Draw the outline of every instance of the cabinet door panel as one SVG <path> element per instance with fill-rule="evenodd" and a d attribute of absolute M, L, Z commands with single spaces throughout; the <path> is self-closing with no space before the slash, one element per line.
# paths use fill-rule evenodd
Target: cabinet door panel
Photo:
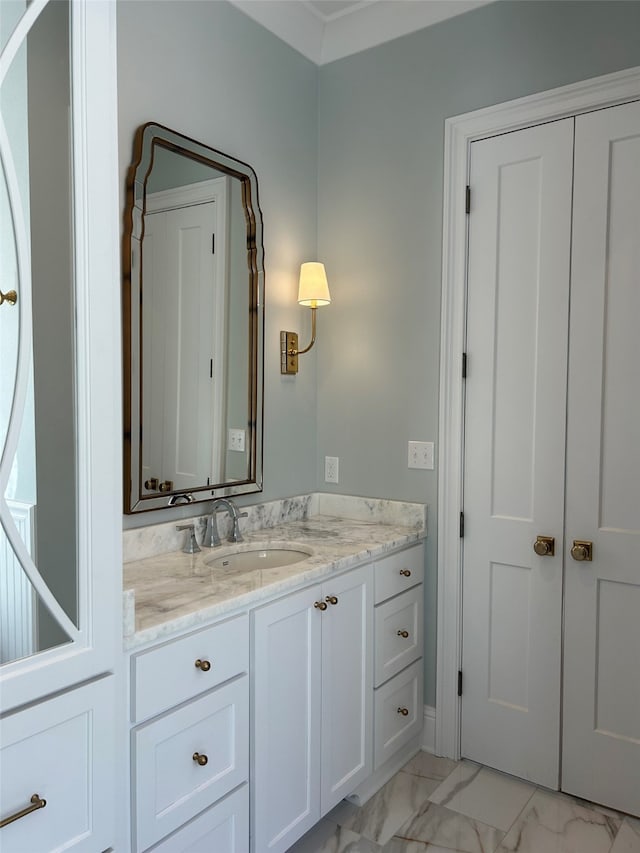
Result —
<path fill-rule="evenodd" d="M 424 545 L 419 545 L 381 559 L 375 563 L 375 605 L 387 599 L 423 582 L 424 574 Z"/>
<path fill-rule="evenodd" d="M 142 851 L 240 784 L 248 779 L 248 677 L 243 677 L 135 730 L 133 734 L 134 748 L 136 804 L 136 832 L 138 849 Z M 201 766 L 193 757 L 196 753 L 207 758 Z"/>
<path fill-rule="evenodd" d="M 312 605 L 320 599 L 321 589 L 317 586 L 291 595 L 253 612 L 253 692 L 254 726 L 252 807 L 254 853 L 283 853 L 320 818 L 320 677 L 320 649 L 323 612 Z"/>
<path fill-rule="evenodd" d="M 418 586 L 378 606 L 375 611 L 376 641 L 375 682 L 376 688 L 423 654 L 423 586 Z"/>
<path fill-rule="evenodd" d="M 10 853 L 45 853 L 56 850 L 68 850 L 77 853 L 94 853 L 109 846 L 113 841 L 114 811 L 112 794 L 114 741 L 111 735 L 111 716 L 113 705 L 113 678 L 105 678 L 3 719 L 1 727 L 0 754 L 0 819 L 4 820 L 30 806 L 31 797 L 36 794 L 47 804 L 0 829 L 0 850 Z"/>
<path fill-rule="evenodd" d="M 323 598 L 330 602 L 322 617 L 322 780 L 321 810 L 324 814 L 351 792 L 370 774 L 372 767 L 372 705 L 373 701 L 372 642 L 373 580 L 371 566 L 364 566 L 323 584 Z"/>
<path fill-rule="evenodd" d="M 152 848 L 152 853 L 227 853 L 249 853 L 249 794 L 248 785 L 246 784 L 191 821 L 171 836 Z"/>
<path fill-rule="evenodd" d="M 374 741 L 375 769 L 379 768 L 399 749 L 422 731 L 423 719 L 423 661 L 420 659 L 375 691 L 375 728 Z"/>
<path fill-rule="evenodd" d="M 209 628 L 186 636 L 133 657 L 135 691 L 132 700 L 132 719 L 141 721 L 202 693 L 247 670 L 249 657 L 248 640 L 248 617 L 244 615 L 217 624 Z M 197 660 L 205 660 L 211 665 L 208 670 L 194 666 Z"/>

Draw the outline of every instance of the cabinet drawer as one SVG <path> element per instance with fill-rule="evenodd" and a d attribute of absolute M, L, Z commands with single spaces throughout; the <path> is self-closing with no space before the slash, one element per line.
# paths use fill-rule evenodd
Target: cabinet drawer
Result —
<path fill-rule="evenodd" d="M 248 614 L 243 614 L 137 655 L 132 657 L 132 720 L 137 723 L 198 695 L 247 670 L 249 654 L 249 631 Z M 196 667 L 196 661 L 203 661 L 204 667 Z M 207 662 L 211 667 L 206 669 Z"/>
<path fill-rule="evenodd" d="M 375 672 L 374 681 L 376 688 L 423 654 L 423 587 L 420 585 L 375 607 Z"/>
<path fill-rule="evenodd" d="M 374 603 L 377 604 L 410 588 L 423 581 L 424 573 L 424 545 L 418 545 L 377 561 L 375 565 L 375 586 Z"/>
<path fill-rule="evenodd" d="M 242 786 L 154 847 L 148 853 L 206 853 L 249 853 L 249 796 L 248 783 Z"/>
<path fill-rule="evenodd" d="M 138 851 L 143 851 L 248 779 L 248 676 L 244 676 L 134 730 L 132 750 L 135 772 L 136 832 Z M 200 764 L 193 756 L 206 756 L 206 763 Z"/>
<path fill-rule="evenodd" d="M 37 794 L 46 804 L 0 829 L 0 849 L 9 853 L 44 853 L 55 850 L 71 850 L 75 853 L 94 853 L 115 843 L 115 813 L 111 786 L 114 763 L 114 737 L 110 736 L 114 699 L 113 678 L 104 678 L 2 719 L 0 743 L 0 819 L 6 819 L 32 806 L 31 798 Z"/>
<path fill-rule="evenodd" d="M 423 660 L 420 659 L 375 691 L 374 754 L 374 770 L 382 765 L 399 749 L 421 732 L 423 724 Z"/>

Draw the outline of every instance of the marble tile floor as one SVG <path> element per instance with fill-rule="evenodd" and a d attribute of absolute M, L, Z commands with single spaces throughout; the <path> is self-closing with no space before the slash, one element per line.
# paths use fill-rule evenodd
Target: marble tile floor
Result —
<path fill-rule="evenodd" d="M 455 762 L 422 752 L 413 759 L 361 808 L 344 800 L 290 849 L 287 853 L 640 853 L 640 821 L 578 799 L 547 790 L 467 761 Z"/>

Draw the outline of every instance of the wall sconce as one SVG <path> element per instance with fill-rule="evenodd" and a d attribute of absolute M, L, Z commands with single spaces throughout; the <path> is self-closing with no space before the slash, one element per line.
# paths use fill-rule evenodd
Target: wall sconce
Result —
<path fill-rule="evenodd" d="M 298 303 L 311 309 L 312 315 L 312 336 L 310 344 L 305 349 L 298 349 L 298 334 L 294 332 L 281 331 L 280 336 L 281 368 L 281 374 L 296 374 L 298 370 L 298 356 L 310 350 L 314 346 L 316 335 L 316 308 L 330 304 L 331 299 L 324 264 L 315 262 L 308 262 L 301 265 L 299 282 Z"/>

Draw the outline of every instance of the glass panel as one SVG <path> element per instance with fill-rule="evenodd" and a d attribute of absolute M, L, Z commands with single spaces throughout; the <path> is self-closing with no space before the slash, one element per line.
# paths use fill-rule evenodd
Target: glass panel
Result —
<path fill-rule="evenodd" d="M 76 507 L 74 318 L 71 147 L 69 3 L 51 1 L 36 21 L 15 58 L 0 91 L 0 106 L 9 142 L 3 148 L 3 172 L 0 185 L 0 291 L 16 290 L 17 304 L 5 300 L 0 307 L 0 439 L 3 443 L 0 498 L 0 662 L 5 663 L 70 641 L 71 624 L 78 625 Z M 8 23 L 15 27 L 17 15 L 10 22 L 3 1 L 0 22 L 1 43 L 6 44 Z M 11 3 L 11 10 L 25 9 L 25 3 Z"/>

